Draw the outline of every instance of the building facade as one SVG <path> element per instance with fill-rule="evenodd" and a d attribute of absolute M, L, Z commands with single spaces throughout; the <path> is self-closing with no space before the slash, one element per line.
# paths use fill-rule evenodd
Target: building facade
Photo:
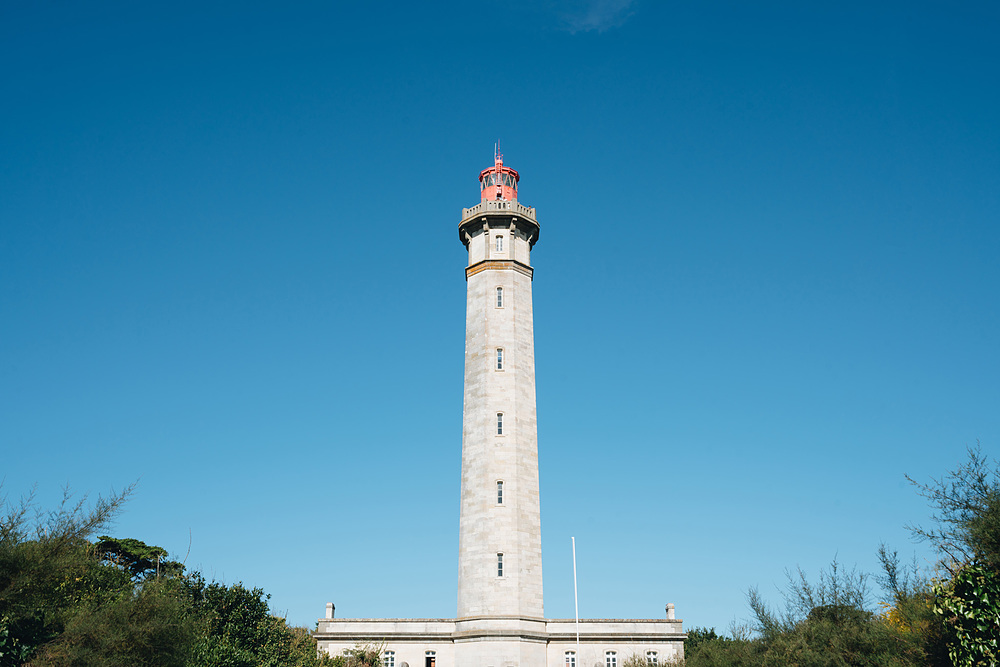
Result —
<path fill-rule="evenodd" d="M 541 541 L 533 332 L 531 251 L 541 231 L 534 209 L 518 203 L 519 173 L 504 164 L 498 153 L 492 166 L 480 172 L 481 201 L 463 211 L 458 234 L 467 251 L 467 301 L 457 618 L 453 619 L 336 619 L 331 603 L 315 634 L 320 650 L 335 654 L 360 645 L 382 645 L 384 667 L 617 667 L 633 655 L 661 665 L 683 656 L 683 626 L 668 604 L 663 619 L 545 620 L 543 607 Z"/>

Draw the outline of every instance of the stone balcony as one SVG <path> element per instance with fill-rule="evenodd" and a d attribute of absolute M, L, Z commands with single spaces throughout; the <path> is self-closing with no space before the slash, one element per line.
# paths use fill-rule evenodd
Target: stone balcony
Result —
<path fill-rule="evenodd" d="M 510 200 L 482 201 L 474 207 L 462 209 L 462 220 L 463 222 L 473 217 L 485 214 L 494 213 L 504 213 L 513 214 L 526 217 L 537 224 L 535 209 L 521 204 L 516 200 Z"/>

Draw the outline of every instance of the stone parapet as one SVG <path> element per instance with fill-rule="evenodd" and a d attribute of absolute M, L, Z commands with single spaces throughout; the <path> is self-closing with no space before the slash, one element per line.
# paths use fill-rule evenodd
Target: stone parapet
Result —
<path fill-rule="evenodd" d="M 355 638 L 371 641 L 380 640 L 425 639 L 452 640 L 484 636 L 526 636 L 547 641 L 565 642 L 576 638 L 577 624 L 574 619 L 544 619 L 517 617 L 485 616 L 455 619 L 319 619 L 317 630 L 312 634 L 320 641 L 331 639 L 345 641 Z M 658 638 L 680 640 L 687 636 L 682 630 L 682 619 L 580 619 L 579 630 L 581 641 L 609 640 L 618 641 L 625 637 L 638 639 Z"/>
<path fill-rule="evenodd" d="M 687 635 L 682 632 L 682 619 L 581 619 L 579 623 L 579 632 L 582 641 L 616 640 L 622 637 L 641 638 L 678 638 L 682 640 Z M 546 621 L 546 633 L 551 641 L 563 642 L 571 639 L 575 641 L 578 626 L 574 619 L 553 619 Z"/>
<path fill-rule="evenodd" d="M 519 235 L 526 241 L 529 249 L 537 242 L 540 231 L 540 226 L 537 220 L 534 208 L 523 206 L 515 200 L 507 201 L 485 201 L 471 208 L 464 208 L 459 226 L 459 237 L 462 243 L 468 246 L 476 230 L 483 229 L 504 229 L 517 230 Z"/>
<path fill-rule="evenodd" d="M 313 635 L 319 642 L 333 641 L 351 647 L 357 644 L 402 642 L 431 640 L 436 641 L 444 640 L 450 642 L 455 634 L 456 624 L 455 619 L 320 619 Z"/>
<path fill-rule="evenodd" d="M 532 220 L 536 219 L 535 208 L 526 206 L 514 199 L 509 200 L 483 201 L 473 207 L 462 209 L 462 217 L 463 221 L 469 218 L 486 213 L 513 213 L 531 218 Z"/>

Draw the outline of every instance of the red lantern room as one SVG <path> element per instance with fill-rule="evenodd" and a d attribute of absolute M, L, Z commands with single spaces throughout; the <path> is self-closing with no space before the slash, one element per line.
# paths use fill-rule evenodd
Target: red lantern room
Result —
<path fill-rule="evenodd" d="M 518 172 L 503 165 L 503 156 L 499 153 L 498 145 L 495 149 L 495 165 L 482 171 L 479 178 L 481 186 L 481 201 L 508 200 L 517 200 L 517 185 L 519 178 Z"/>

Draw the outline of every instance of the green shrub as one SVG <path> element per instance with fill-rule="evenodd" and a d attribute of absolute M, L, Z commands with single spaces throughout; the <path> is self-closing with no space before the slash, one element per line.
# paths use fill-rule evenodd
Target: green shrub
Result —
<path fill-rule="evenodd" d="M 1000 663 L 1000 574 L 992 568 L 971 563 L 962 568 L 950 581 L 943 582 L 934 587 L 935 599 L 934 610 L 941 618 L 947 630 L 948 655 L 956 667 L 971 667 L 977 665 L 995 665 Z"/>

